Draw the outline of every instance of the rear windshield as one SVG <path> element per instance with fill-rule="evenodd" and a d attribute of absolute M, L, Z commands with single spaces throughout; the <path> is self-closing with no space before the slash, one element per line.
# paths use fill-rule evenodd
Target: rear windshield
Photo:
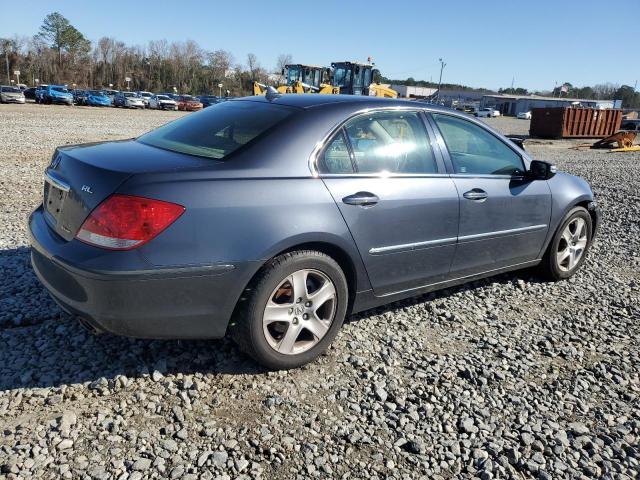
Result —
<path fill-rule="evenodd" d="M 1 86 L 0 91 L 6 92 L 17 93 L 21 92 L 20 88 L 7 86 L 8 87 L 2 87 Z"/>
<path fill-rule="evenodd" d="M 195 114 L 188 115 L 139 137 L 137 141 L 167 150 L 215 159 L 223 159 L 241 147 L 248 144 L 262 134 L 292 114 L 295 110 L 291 108 L 270 104 L 265 104 L 248 101 L 234 101 L 214 105 Z"/>

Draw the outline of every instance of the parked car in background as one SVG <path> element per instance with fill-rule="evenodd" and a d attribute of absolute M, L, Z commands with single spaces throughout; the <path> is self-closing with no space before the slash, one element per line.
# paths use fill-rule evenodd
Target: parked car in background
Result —
<path fill-rule="evenodd" d="M 111 100 L 103 91 L 97 90 L 90 90 L 86 92 L 86 104 L 90 106 L 112 106 Z"/>
<path fill-rule="evenodd" d="M 195 111 L 203 109 L 203 104 L 199 100 L 194 97 L 190 95 L 182 95 L 177 99 L 178 110 L 189 111 Z"/>
<path fill-rule="evenodd" d="M 145 108 L 149 108 L 149 100 L 152 95 L 153 97 L 153 93 L 145 91 L 140 91 L 136 92 L 137 96 L 141 98 L 143 101 Z"/>
<path fill-rule="evenodd" d="M 37 91 L 37 100 L 39 103 L 50 104 L 60 104 L 73 105 L 74 99 L 72 93 L 63 85 L 48 85 Z"/>
<path fill-rule="evenodd" d="M 29 100 L 35 100 L 36 87 L 30 87 L 30 88 L 25 89 L 23 93 L 26 99 Z"/>
<path fill-rule="evenodd" d="M 72 95 L 73 93 L 74 103 L 77 105 L 85 105 L 87 104 L 86 99 L 86 91 L 82 89 L 75 89 L 77 90 L 73 90 Z"/>
<path fill-rule="evenodd" d="M 138 108 L 145 108 L 144 101 L 133 92 L 119 92 L 114 96 L 113 107 Z"/>
<path fill-rule="evenodd" d="M 271 369 L 295 368 L 312 360 L 329 347 L 347 315 L 420 294 L 509 271 L 536 266 L 551 280 L 568 279 L 583 265 L 601 219 L 590 185 L 579 177 L 559 172 L 548 162 L 535 160 L 504 136 L 468 115 L 423 103 L 363 96 L 265 95 L 219 103 L 195 115 L 188 115 L 132 140 L 58 147 L 46 172 L 43 203 L 29 216 L 33 270 L 60 306 L 96 331 L 146 338 L 220 338 L 228 332 L 243 350 Z M 532 290 L 531 302 L 540 300 Z"/>
<path fill-rule="evenodd" d="M 9 85 L 2 85 L 0 88 L 0 103 L 12 103 L 25 104 L 25 96 L 21 89 L 17 87 Z"/>
<path fill-rule="evenodd" d="M 218 103 L 225 101 L 225 98 L 211 95 L 202 95 L 195 98 L 203 105 L 203 108 L 205 108 Z"/>
<path fill-rule="evenodd" d="M 149 99 L 149 108 L 155 109 L 170 110 L 178 110 L 178 106 L 176 101 L 169 96 L 160 94 L 161 95 L 152 95 Z"/>
<path fill-rule="evenodd" d="M 623 121 L 621 125 L 620 130 L 640 132 L 640 119 L 631 119 L 627 120 L 623 120 Z"/>
<path fill-rule="evenodd" d="M 490 107 L 479 108 L 476 112 L 475 110 L 474 116 L 479 117 L 483 117 L 487 118 L 500 116 L 500 112 Z"/>
<path fill-rule="evenodd" d="M 102 91 L 108 96 L 111 101 L 112 105 L 114 105 L 115 95 L 119 93 L 119 91 L 110 89 L 103 89 Z"/>
<path fill-rule="evenodd" d="M 523 119 L 530 120 L 532 115 L 530 110 L 526 112 L 521 112 L 517 114 L 517 118 L 519 119 Z"/>

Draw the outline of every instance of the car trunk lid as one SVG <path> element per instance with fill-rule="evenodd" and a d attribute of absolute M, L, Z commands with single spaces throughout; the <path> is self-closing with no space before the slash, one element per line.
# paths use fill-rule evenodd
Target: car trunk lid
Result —
<path fill-rule="evenodd" d="M 46 221 L 53 230 L 64 239 L 68 241 L 73 239 L 87 217 L 99 204 L 116 191 L 123 182 L 133 175 L 142 173 L 175 171 L 179 170 L 210 167 L 219 162 L 199 158 L 167 151 L 131 140 L 66 147 L 62 147 L 56 150 L 51 163 L 45 172 L 43 203 Z"/>

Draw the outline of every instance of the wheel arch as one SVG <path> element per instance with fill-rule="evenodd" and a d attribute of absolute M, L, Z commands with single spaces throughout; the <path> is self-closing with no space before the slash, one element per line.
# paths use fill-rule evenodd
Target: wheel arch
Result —
<path fill-rule="evenodd" d="M 344 273 L 346 278 L 349 295 L 347 310 L 347 314 L 350 314 L 358 291 L 369 289 L 368 278 L 360 259 L 359 254 L 355 251 L 357 258 L 353 258 L 354 252 L 350 252 L 336 241 L 329 240 L 324 239 L 300 239 L 291 242 L 287 245 L 280 245 L 265 258 L 248 281 L 236 306 L 241 303 L 245 296 L 244 293 L 251 288 L 255 280 L 269 262 L 279 256 L 293 251 L 304 250 L 311 250 L 318 251 L 327 255 L 337 262 Z"/>

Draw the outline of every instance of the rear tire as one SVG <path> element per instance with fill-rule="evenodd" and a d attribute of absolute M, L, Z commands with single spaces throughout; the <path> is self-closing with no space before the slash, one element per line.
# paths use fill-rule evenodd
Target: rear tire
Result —
<path fill-rule="evenodd" d="M 342 325 L 348 305 L 348 287 L 344 273 L 334 259 L 323 253 L 311 250 L 301 250 L 282 254 L 266 264 L 253 280 L 238 304 L 230 330 L 232 336 L 239 348 L 265 367 L 276 370 L 296 368 L 312 361 L 328 348 Z"/>
<path fill-rule="evenodd" d="M 592 240 L 592 218 L 586 209 L 582 207 L 575 207 L 567 213 L 556 232 L 539 266 L 540 273 L 545 277 L 553 281 L 557 281 L 569 278 L 576 272 L 585 261 Z"/>

